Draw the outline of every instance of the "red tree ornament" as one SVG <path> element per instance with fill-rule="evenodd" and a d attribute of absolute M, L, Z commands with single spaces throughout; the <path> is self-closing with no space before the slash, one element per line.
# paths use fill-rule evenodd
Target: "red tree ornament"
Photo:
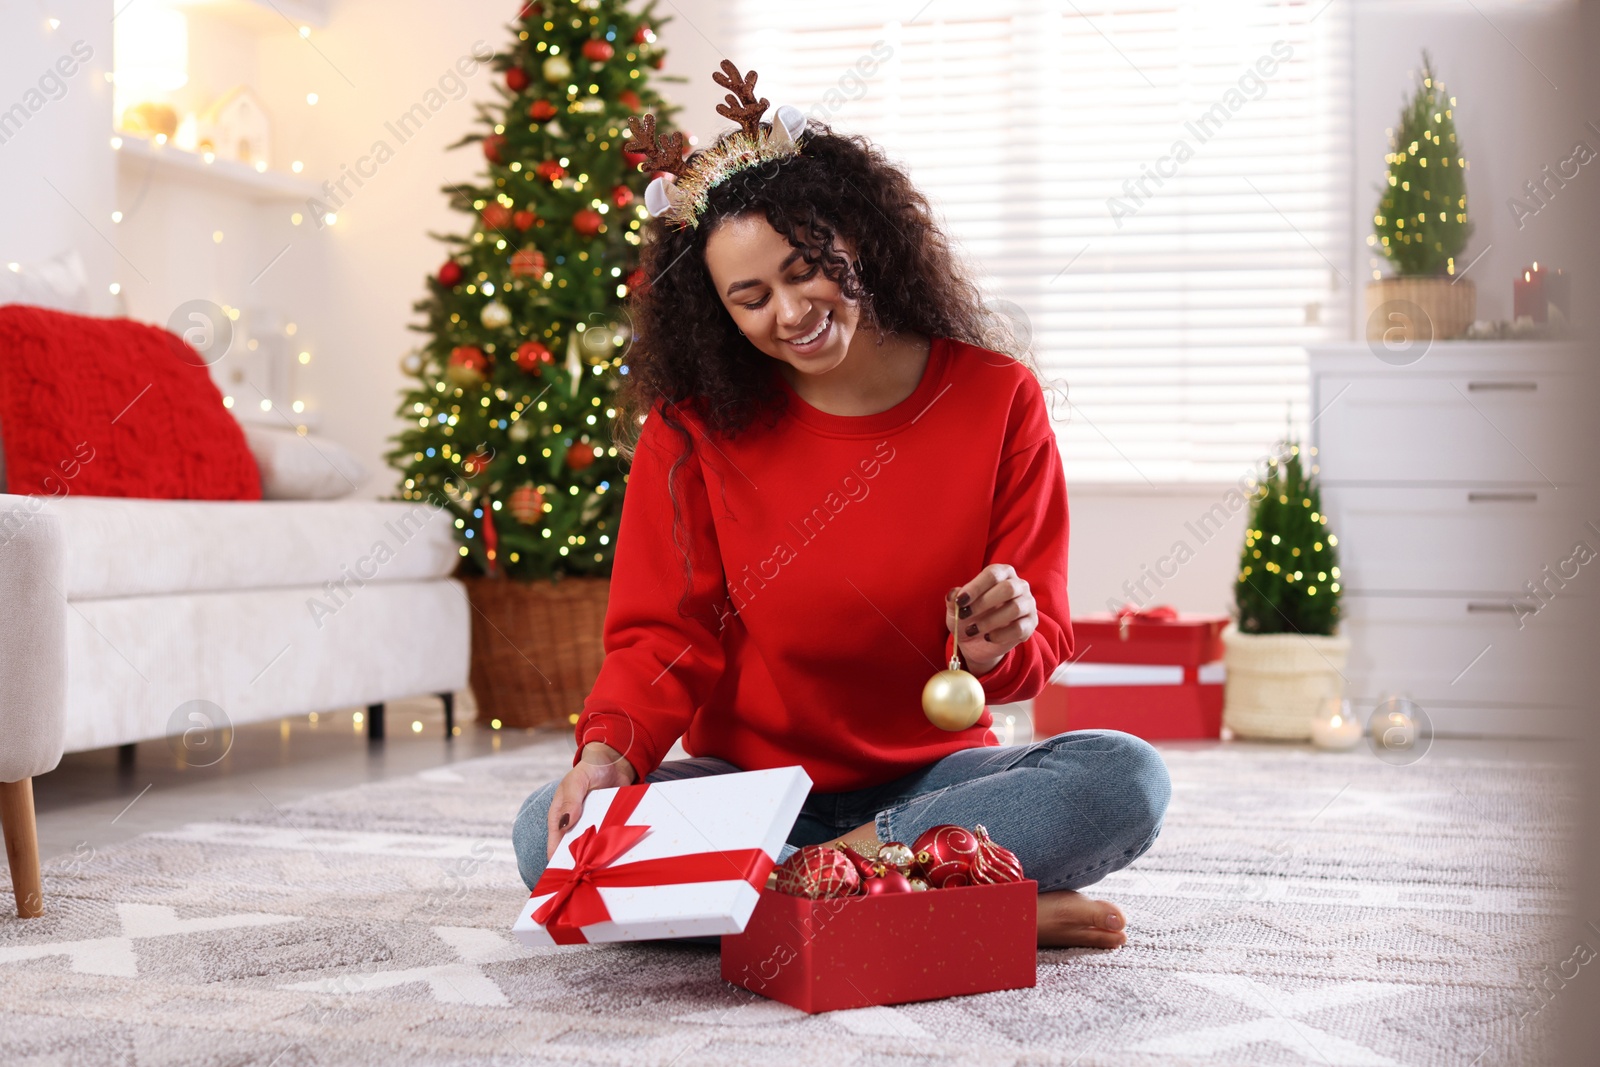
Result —
<path fill-rule="evenodd" d="M 918 837 L 912 846 L 916 861 L 915 871 L 933 888 L 946 888 L 972 884 L 972 866 L 978 851 L 978 840 L 973 833 L 958 825 L 946 824 L 930 828 Z"/>
<path fill-rule="evenodd" d="M 512 222 L 512 213 L 510 209 L 497 202 L 490 202 L 481 210 L 481 219 L 486 230 L 498 231 L 503 229 Z"/>
<path fill-rule="evenodd" d="M 848 859 L 836 849 L 820 845 L 807 845 L 792 855 L 776 868 L 775 889 L 786 894 L 813 899 L 821 899 L 849 895 L 857 891 L 860 881 L 858 872 Z"/>
<path fill-rule="evenodd" d="M 514 490 L 507 501 L 507 508 L 515 519 L 520 523 L 527 525 L 535 524 L 542 520 L 544 503 L 544 497 L 541 491 L 529 482 Z"/>
<path fill-rule="evenodd" d="M 462 463 L 462 475 L 468 479 L 475 478 L 486 470 L 493 454 L 485 448 L 481 447 L 465 458 Z M 484 503 L 486 507 L 488 503 L 486 499 Z"/>
<path fill-rule="evenodd" d="M 651 27 L 647 25 L 641 24 L 636 30 L 632 38 L 633 43 L 637 44 L 641 44 L 654 41 L 655 36 Z"/>
<path fill-rule="evenodd" d="M 622 153 L 626 164 L 631 169 L 635 169 L 648 158 L 646 154 L 630 151 L 624 149 Z"/>
<path fill-rule="evenodd" d="M 582 236 L 591 237 L 598 233 L 604 222 L 603 216 L 598 212 L 589 208 L 584 208 L 574 213 L 572 220 L 572 227 Z"/>
<path fill-rule="evenodd" d="M 535 214 L 531 211 L 525 209 L 516 211 L 512 217 L 513 225 L 520 231 L 525 231 L 533 226 L 537 218 Z"/>
<path fill-rule="evenodd" d="M 541 3 L 535 0 L 522 4 L 519 14 L 519 18 L 525 20 L 540 14 L 542 9 Z"/>
<path fill-rule="evenodd" d="M 519 67 L 512 67 L 506 71 L 505 80 L 508 89 L 516 93 L 522 92 L 530 83 L 531 79 L 527 72 Z"/>
<path fill-rule="evenodd" d="M 1014 853 L 994 842 L 983 825 L 978 825 L 975 830 L 978 846 L 972 865 L 972 880 L 974 884 L 994 884 L 1020 881 L 1024 877 L 1021 863 Z"/>
<path fill-rule="evenodd" d="M 625 89 L 618 93 L 618 101 L 636 113 L 641 111 L 643 106 L 640 97 L 631 89 Z"/>
<path fill-rule="evenodd" d="M 630 292 L 643 290 L 648 287 L 648 274 L 641 268 L 636 268 L 627 275 L 624 283 Z"/>
<path fill-rule="evenodd" d="M 575 441 L 567 450 L 565 457 L 565 463 L 572 471 L 582 471 L 595 462 L 594 445 L 584 441 Z"/>
<path fill-rule="evenodd" d="M 439 284 L 447 288 L 452 288 L 462 280 L 463 270 L 459 263 L 453 260 L 448 260 L 440 267 L 437 273 L 437 279 Z"/>
<path fill-rule="evenodd" d="M 558 110 L 554 104 L 548 100 L 540 98 L 530 105 L 528 112 L 530 118 L 537 122 L 543 123 L 556 116 Z"/>
<path fill-rule="evenodd" d="M 566 171 L 559 163 L 553 160 L 547 160 L 540 163 L 535 169 L 536 173 L 545 180 L 554 181 L 564 176 Z"/>
<path fill-rule="evenodd" d="M 501 134 L 493 134 L 483 139 L 482 146 L 484 155 L 491 163 L 498 164 L 503 163 L 502 154 L 507 139 Z"/>
<path fill-rule="evenodd" d="M 513 359 L 517 366 L 525 372 L 536 376 L 540 374 L 544 366 L 554 365 L 554 354 L 541 342 L 531 340 L 522 343 L 515 352 Z"/>
<path fill-rule="evenodd" d="M 583 44 L 582 51 L 585 57 L 593 62 L 606 62 L 613 57 L 615 50 L 610 43 L 602 39 L 590 39 Z"/>
<path fill-rule="evenodd" d="M 634 193 L 630 188 L 624 185 L 617 185 L 611 191 L 610 197 L 614 205 L 619 208 L 625 208 L 634 199 Z"/>
<path fill-rule="evenodd" d="M 513 276 L 524 277 L 540 277 L 546 272 L 546 259 L 542 252 L 531 247 L 526 247 L 517 251 L 510 259 L 510 268 Z"/>
<path fill-rule="evenodd" d="M 488 361 L 483 351 L 475 346 L 458 346 L 451 351 L 446 368 L 446 377 L 451 383 L 461 387 L 474 386 L 483 383 L 488 367 Z"/>
<path fill-rule="evenodd" d="M 866 895 L 879 895 L 908 892 L 912 892 L 912 886 L 907 876 L 894 868 L 885 868 L 884 873 L 864 880 L 861 887 Z"/>

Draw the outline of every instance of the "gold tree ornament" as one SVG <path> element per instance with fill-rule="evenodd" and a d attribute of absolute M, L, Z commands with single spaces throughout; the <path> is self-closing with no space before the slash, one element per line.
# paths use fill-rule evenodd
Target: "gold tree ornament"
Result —
<path fill-rule="evenodd" d="M 973 726 L 982 715 L 985 704 L 985 694 L 981 684 L 975 676 L 961 668 L 959 639 L 954 637 L 949 667 L 932 676 L 925 685 L 922 694 L 922 703 L 925 714 L 933 725 L 947 731 L 957 731 Z"/>

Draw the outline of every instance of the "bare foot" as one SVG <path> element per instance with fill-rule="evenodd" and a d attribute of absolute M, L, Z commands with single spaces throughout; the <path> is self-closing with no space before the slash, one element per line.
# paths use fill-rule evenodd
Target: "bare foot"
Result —
<path fill-rule="evenodd" d="M 1126 918 L 1120 908 L 1110 902 L 1093 900 L 1076 891 L 1054 891 L 1040 894 L 1038 898 L 1038 944 L 1045 947 L 1087 947 L 1107 949 L 1121 947 L 1127 940 L 1125 932 Z"/>

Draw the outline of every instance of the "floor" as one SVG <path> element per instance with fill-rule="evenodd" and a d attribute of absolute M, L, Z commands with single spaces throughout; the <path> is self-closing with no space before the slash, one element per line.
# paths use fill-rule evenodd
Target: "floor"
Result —
<path fill-rule="evenodd" d="M 446 742 L 442 705 L 434 697 L 392 702 L 386 714 L 387 739 L 378 745 L 368 742 L 359 707 L 236 728 L 226 755 L 211 766 L 192 766 L 164 740 L 140 743 L 132 768 L 121 768 L 115 748 L 67 754 L 57 769 L 35 780 L 35 799 L 42 859 L 80 854 L 151 831 L 171 829 L 197 819 L 227 819 L 365 782 L 404 777 L 447 764 L 539 744 L 567 730 L 490 729 L 475 722 L 476 707 L 469 690 L 457 696 L 457 736 Z M 1557 742 L 1525 739 L 1437 738 L 1428 754 L 1443 757 L 1561 762 L 1563 747 Z M 1019 743 L 1031 740 L 1026 704 L 995 708 L 997 723 L 1012 719 L 1001 740 Z M 1234 748 L 1309 752 L 1310 745 L 1228 742 Z M 1164 742 L 1159 747 L 1175 750 L 1201 750 L 1223 746 L 1223 742 Z"/>

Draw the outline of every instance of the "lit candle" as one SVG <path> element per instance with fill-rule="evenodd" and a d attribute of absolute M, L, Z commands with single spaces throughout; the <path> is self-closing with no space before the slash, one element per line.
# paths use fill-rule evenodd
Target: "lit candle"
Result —
<path fill-rule="evenodd" d="M 1545 322 L 1547 317 L 1547 303 L 1544 292 L 1544 281 L 1547 272 L 1541 271 L 1536 261 L 1532 266 L 1522 271 L 1522 277 L 1514 282 L 1514 319 L 1531 318 L 1536 322 Z"/>
<path fill-rule="evenodd" d="M 1329 750 L 1343 750 L 1351 748 L 1360 742 L 1363 732 L 1361 724 L 1351 711 L 1349 701 L 1336 697 L 1329 697 L 1322 702 L 1311 722 L 1311 740 L 1317 748 Z"/>

